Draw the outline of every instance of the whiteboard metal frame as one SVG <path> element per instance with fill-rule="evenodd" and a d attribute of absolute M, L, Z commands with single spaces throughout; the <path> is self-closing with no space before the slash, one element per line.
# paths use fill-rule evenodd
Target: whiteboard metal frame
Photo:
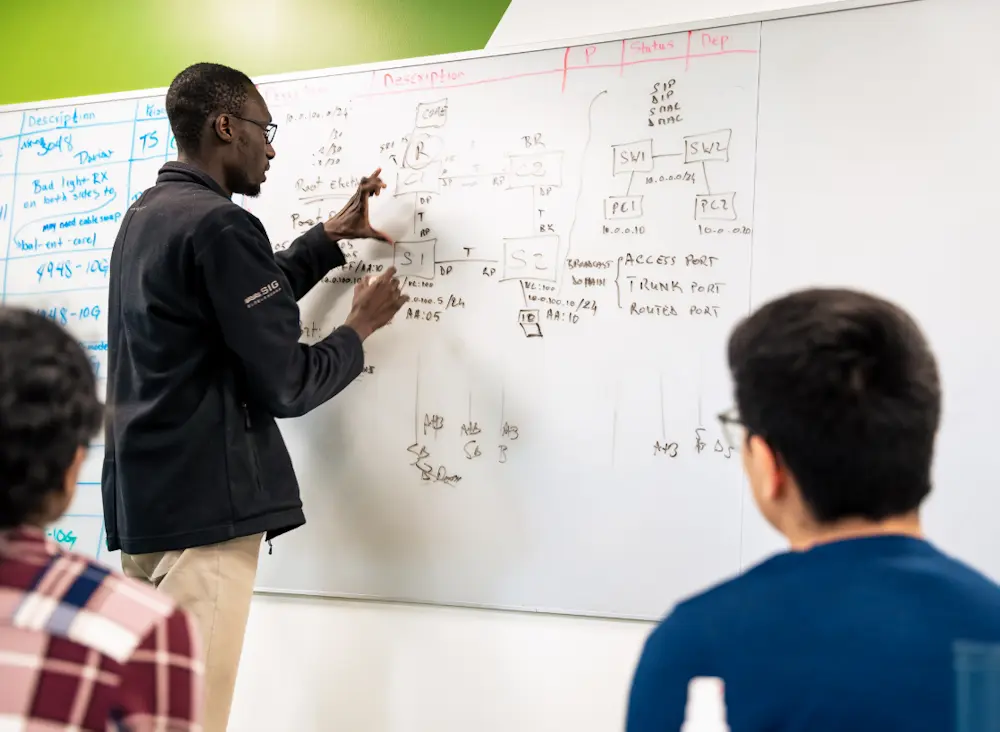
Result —
<path fill-rule="evenodd" d="M 657 27 L 614 32 L 586 37 L 557 39 L 520 45 L 502 46 L 480 50 L 312 70 L 260 76 L 253 79 L 258 85 L 332 77 L 471 60 L 500 57 L 626 40 L 675 34 L 695 30 L 709 30 L 757 23 L 894 5 L 922 2 L 924 0 L 832 0 L 816 5 L 753 13 L 722 18 L 694 21 Z M 0 113 L 19 112 L 65 106 L 92 104 L 165 96 L 168 87 L 155 88 L 12 104 L 0 106 Z"/>
<path fill-rule="evenodd" d="M 706 30 L 758 22 L 762 22 L 838 12 L 912 2 L 916 0 L 823 0 L 809 5 L 755 12 L 741 15 L 729 15 L 693 20 L 671 25 L 673 32 L 685 32 L 689 30 Z M 633 28 L 600 35 L 607 40 L 631 39 L 650 36 L 641 28 Z M 570 37 L 547 40 L 543 43 L 554 43 L 558 47 L 562 47 L 577 39 Z M 491 46 L 488 41 L 486 50 L 501 51 L 517 47 L 513 44 Z M 650 35 L 666 35 L 666 33 L 654 33 Z M 575 42 L 570 45 L 581 45 Z M 503 22 L 502 18 L 497 27 Z"/>
<path fill-rule="evenodd" d="M 253 591 L 253 595 L 289 599 L 314 599 L 321 602 L 337 601 L 353 604 L 363 603 L 373 605 L 404 606 L 419 608 L 447 608 L 455 610 L 468 610 L 532 616 L 577 619 L 581 621 L 607 621 L 654 626 L 660 619 L 653 619 L 643 616 L 605 612 L 573 610 L 565 610 L 554 608 L 535 609 L 528 606 L 420 600 L 409 598 L 359 594 L 255 587 Z M 669 609 L 664 607 L 664 614 Z"/>
<path fill-rule="evenodd" d="M 421 57 L 307 71 L 261 76 L 253 80 L 258 85 L 333 77 L 353 74 L 504 56 L 680 33 L 692 30 L 709 30 L 795 18 L 919 2 L 924 0 L 834 0 L 816 5 L 727 17 L 723 19 L 694 21 L 652 28 L 616 32 L 580 38 L 567 38 L 514 46 L 503 46 L 482 50 Z M 635 615 L 553 609 L 533 609 L 529 607 L 453 602 L 433 602 L 400 597 L 381 597 L 357 594 L 255 587 L 253 595 L 286 598 L 311 598 L 321 601 L 337 600 L 347 603 L 364 603 L 419 607 L 439 607 L 544 616 L 637 623 L 652 625 L 658 621 Z M 5 105 L 0 105 L 0 114 L 57 107 L 139 99 L 166 95 L 166 87 Z"/>

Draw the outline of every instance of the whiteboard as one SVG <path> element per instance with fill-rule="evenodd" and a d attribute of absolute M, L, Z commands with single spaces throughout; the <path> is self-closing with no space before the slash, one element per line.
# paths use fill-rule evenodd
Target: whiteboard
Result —
<path fill-rule="evenodd" d="M 949 155 L 983 105 L 996 104 L 970 80 L 955 87 L 946 65 L 923 61 L 928 45 L 942 59 L 964 47 L 956 31 L 986 20 L 975 2 L 914 4 L 494 55 L 483 54 L 260 81 L 278 127 L 275 158 L 262 197 L 238 201 L 264 221 L 276 249 L 341 207 L 361 176 L 380 164 L 391 187 L 373 204 L 373 222 L 400 240 L 395 249 L 375 242 L 351 242 L 347 267 L 334 271 L 301 302 L 303 341 L 317 340 L 344 320 L 354 280 L 395 262 L 413 299 L 393 324 L 366 342 L 366 372 L 342 394 L 310 415 L 280 424 L 300 478 L 308 524 L 274 542 L 274 554 L 261 556 L 260 590 L 653 619 L 685 596 L 726 578 L 780 546 L 748 501 L 737 457 L 726 446 L 714 415 L 732 405 L 724 349 L 730 327 L 764 297 L 821 281 L 872 287 L 915 309 L 942 356 L 948 402 L 938 468 L 986 480 L 987 432 L 968 418 L 1000 397 L 985 377 L 1000 350 L 987 344 L 989 323 L 960 277 L 941 283 L 941 234 L 958 250 L 965 222 L 985 223 L 985 204 L 997 154 Z M 101 376 L 106 345 L 107 260 L 121 214 L 175 152 L 159 91 L 0 112 L 0 231 L 7 230 L 3 301 L 44 309 L 86 343 Z M 1000 575 L 986 495 L 974 481 L 953 490 L 953 478 L 932 503 L 929 520 L 946 546 Z M 100 449 L 94 450 L 70 516 L 52 529 L 57 540 L 116 562 L 102 553 Z M 969 73 L 995 68 L 996 54 L 984 43 Z M 941 105 L 916 115 L 924 83 L 932 84 Z M 956 276 L 984 279 L 989 269 L 955 262 Z M 965 358 L 968 341 L 977 338 L 978 359 Z"/>

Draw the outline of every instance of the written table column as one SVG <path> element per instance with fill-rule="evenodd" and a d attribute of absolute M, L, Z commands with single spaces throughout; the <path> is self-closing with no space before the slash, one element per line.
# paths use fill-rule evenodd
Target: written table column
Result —
<path fill-rule="evenodd" d="M 25 112 L 18 148 L 17 171 L 13 184 L 5 299 L 8 305 L 30 308 L 49 317 L 72 333 L 86 348 L 98 379 L 99 395 L 103 397 L 107 359 L 107 291 L 109 254 L 127 203 L 130 149 L 135 115 L 135 101 L 123 101 Z M 51 537 L 72 550 L 97 557 L 102 540 L 103 526 L 99 480 L 103 450 L 99 436 L 82 473 L 74 502 L 68 514 L 48 530 Z"/>
<path fill-rule="evenodd" d="M 126 205 L 135 102 L 126 101 L 26 112 L 20 145 L 6 278 L 6 300 L 9 304 L 34 308 L 70 330 L 91 351 L 98 377 L 102 377 L 106 336 L 105 317 L 109 255 Z"/>
<path fill-rule="evenodd" d="M 157 97 L 139 100 L 136 107 L 131 156 L 131 168 L 129 178 L 129 205 L 137 200 L 145 190 L 154 184 L 160 167 L 168 160 L 176 158 L 176 145 L 171 133 L 163 99 Z"/>
<path fill-rule="evenodd" d="M 20 130 L 25 116 L 21 113 L 0 114 L 0 302 L 4 301 L 6 270 L 6 263 L 9 253 L 12 230 L 13 210 L 16 203 L 14 195 L 20 142 Z"/>

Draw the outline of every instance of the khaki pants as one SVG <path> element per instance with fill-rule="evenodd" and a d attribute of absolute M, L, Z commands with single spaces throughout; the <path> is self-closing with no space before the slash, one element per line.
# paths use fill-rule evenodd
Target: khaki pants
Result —
<path fill-rule="evenodd" d="M 217 544 L 176 551 L 138 555 L 121 554 L 123 571 L 127 576 L 152 585 L 172 598 L 195 617 L 201 629 L 205 667 L 205 687 L 204 732 L 226 732 L 249 611 L 263 533 Z"/>

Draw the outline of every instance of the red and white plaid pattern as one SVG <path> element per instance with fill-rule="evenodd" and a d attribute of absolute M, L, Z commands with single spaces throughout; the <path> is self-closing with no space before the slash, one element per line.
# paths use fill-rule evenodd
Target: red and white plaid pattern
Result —
<path fill-rule="evenodd" d="M 194 732 L 201 729 L 202 666 L 197 630 L 190 616 L 176 607 L 171 599 L 79 556 L 62 550 L 46 538 L 42 529 L 26 527 L 0 532 L 0 732 L 106 732 L 113 729 L 134 732 Z"/>

